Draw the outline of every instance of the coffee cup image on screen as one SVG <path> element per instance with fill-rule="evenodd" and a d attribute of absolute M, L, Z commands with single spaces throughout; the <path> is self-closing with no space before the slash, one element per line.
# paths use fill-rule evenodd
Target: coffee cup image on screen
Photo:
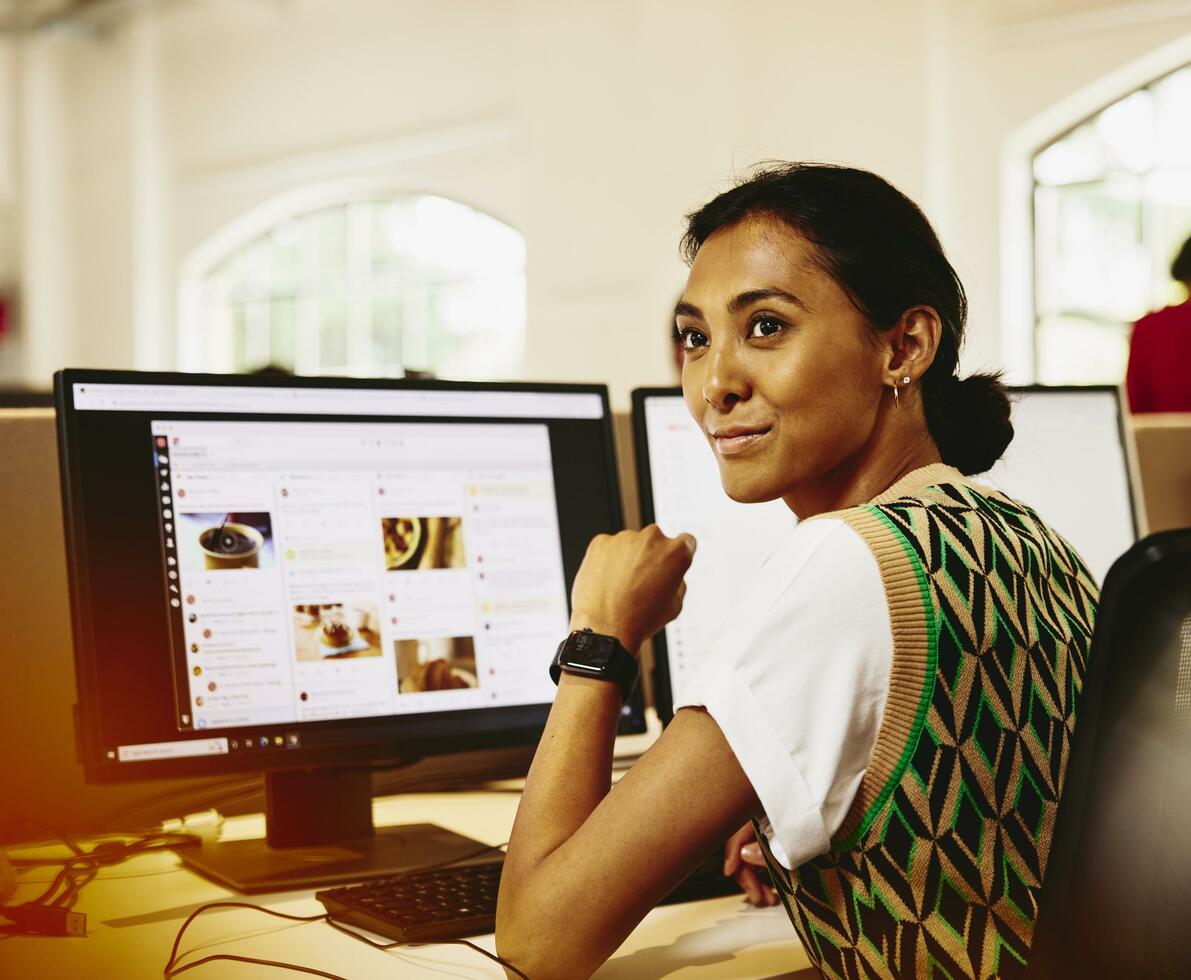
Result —
<path fill-rule="evenodd" d="M 181 513 L 177 515 L 177 539 L 183 568 L 211 570 L 241 569 L 271 567 L 274 561 L 271 515 L 261 512 L 242 512 L 224 513 L 206 512 L 202 513 Z"/>
<path fill-rule="evenodd" d="M 399 690 L 401 694 L 428 692 L 478 687 L 474 642 L 471 636 L 397 640 L 395 644 Z"/>
<path fill-rule="evenodd" d="M 352 659 L 381 656 L 379 619 L 376 605 L 368 602 L 324 603 L 293 606 L 293 622 L 294 650 L 297 661 L 314 662 L 329 659 Z"/>
<path fill-rule="evenodd" d="M 457 516 L 434 517 L 416 516 L 381 517 L 381 528 L 384 544 L 386 571 L 462 568 L 466 566 L 462 532 L 462 519 Z"/>

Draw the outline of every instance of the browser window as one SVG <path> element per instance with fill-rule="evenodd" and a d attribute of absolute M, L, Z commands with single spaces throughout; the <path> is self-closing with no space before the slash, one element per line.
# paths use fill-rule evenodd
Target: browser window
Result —
<path fill-rule="evenodd" d="M 551 700 L 554 688 L 538 662 L 527 664 L 523 651 L 548 649 L 566 630 L 567 609 L 549 435 L 545 424 L 492 424 L 185 421 L 158 419 L 151 423 L 166 590 L 171 615 L 179 730 L 205 729 L 535 703 Z"/>

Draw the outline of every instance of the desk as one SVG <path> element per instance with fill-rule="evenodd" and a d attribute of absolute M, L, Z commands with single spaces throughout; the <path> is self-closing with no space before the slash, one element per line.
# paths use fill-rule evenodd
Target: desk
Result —
<path fill-rule="evenodd" d="M 69 977 L 97 980 L 160 978 L 174 937 L 184 918 L 198 905 L 223 899 L 244 900 L 300 916 L 323 912 L 310 890 L 241 897 L 181 867 L 176 855 L 164 852 L 141 855 L 106 870 L 82 891 L 76 909 L 87 914 L 88 936 L 82 939 L 15 937 L 0 940 L 0 977 L 11 980 Z M 740 978 L 817 977 L 783 909 L 752 909 L 736 896 L 653 909 L 596 976 L 608 980 L 642 980 L 646 978 Z M 186 959 L 222 952 L 288 961 L 353 978 L 424 976 L 479 978 L 503 977 L 501 968 L 465 947 L 438 945 L 379 953 L 322 923 L 290 923 L 248 910 L 214 910 L 201 916 L 187 931 L 182 949 L 202 951 Z M 373 818 L 378 825 L 429 821 L 488 843 L 498 844 L 508 840 L 520 794 L 512 790 L 403 795 L 376 800 Z M 287 974 L 264 967 L 222 961 L 196 969 L 191 976 L 216 980 L 254 980 Z M 223 828 L 223 839 L 264 836 L 262 815 L 231 818 Z M 45 882 L 52 872 L 37 869 L 22 877 Z M 31 885 L 18 891 L 16 902 L 37 894 Z M 493 935 L 472 940 L 494 951 Z"/>

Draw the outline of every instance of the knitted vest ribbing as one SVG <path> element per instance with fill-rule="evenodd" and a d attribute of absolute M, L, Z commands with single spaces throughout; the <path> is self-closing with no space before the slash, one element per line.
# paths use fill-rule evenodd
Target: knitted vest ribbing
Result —
<path fill-rule="evenodd" d="M 953 469 L 938 464 L 919 471 L 868 505 L 824 516 L 845 521 L 863 537 L 876 557 L 889 603 L 894 649 L 889 693 L 872 760 L 830 852 L 789 872 L 764 849 L 775 884 L 810 957 L 828 978 L 1019 977 L 1027 959 L 1091 638 L 1099 589 L 1075 551 L 1028 508 L 991 489 L 972 487 Z"/>

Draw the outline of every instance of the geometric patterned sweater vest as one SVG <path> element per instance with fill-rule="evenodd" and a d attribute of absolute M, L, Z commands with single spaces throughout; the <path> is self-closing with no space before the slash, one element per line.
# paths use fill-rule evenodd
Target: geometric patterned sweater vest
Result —
<path fill-rule="evenodd" d="M 810 958 L 831 978 L 1020 977 L 1026 963 L 1074 726 L 1098 600 L 1097 586 L 1077 553 L 1030 509 L 989 488 L 973 486 L 954 468 L 936 464 L 916 471 L 869 504 L 823 516 L 845 521 L 861 535 L 875 555 L 889 603 L 893 645 L 890 687 L 872 758 L 852 806 L 827 853 L 790 872 L 775 861 L 760 833 L 771 876 Z"/>

